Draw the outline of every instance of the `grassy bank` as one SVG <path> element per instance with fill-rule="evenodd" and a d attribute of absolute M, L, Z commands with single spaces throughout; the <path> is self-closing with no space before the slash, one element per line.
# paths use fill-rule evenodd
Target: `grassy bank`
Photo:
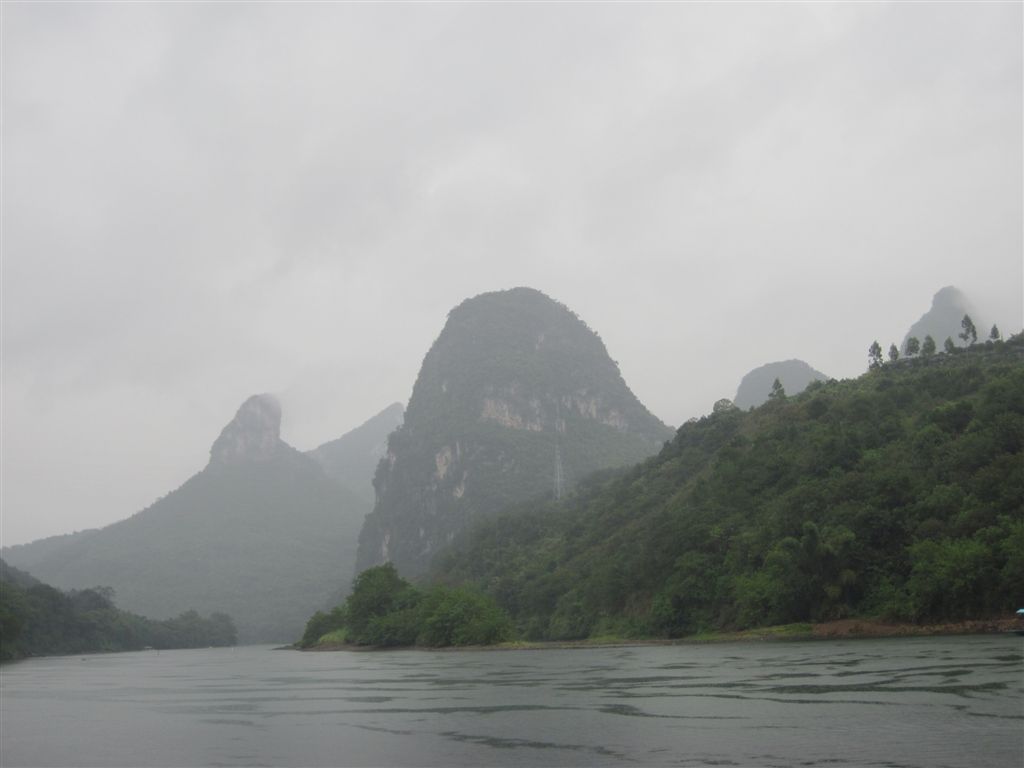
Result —
<path fill-rule="evenodd" d="M 986 634 L 1002 634 L 1024 628 L 1024 623 L 1013 617 L 997 617 L 988 619 L 938 624 L 917 624 L 885 622 L 870 618 L 850 619 L 819 623 L 796 623 L 750 629 L 732 632 L 707 632 L 676 639 L 605 636 L 573 641 L 510 641 L 492 645 L 439 648 L 430 648 L 406 646 L 401 650 L 499 650 L 504 651 L 570 649 L 700 644 L 713 643 L 765 641 L 789 641 Z M 304 649 L 312 651 L 366 651 L 383 650 L 379 647 L 345 644 L 336 632 L 323 637 L 317 645 Z"/>

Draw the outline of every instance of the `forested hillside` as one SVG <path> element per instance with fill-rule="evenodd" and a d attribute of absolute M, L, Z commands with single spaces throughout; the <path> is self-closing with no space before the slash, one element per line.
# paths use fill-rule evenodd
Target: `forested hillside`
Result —
<path fill-rule="evenodd" d="M 921 622 L 978 617 L 1015 609 L 1024 603 L 1024 342 L 1020 334 L 1011 340 L 881 365 L 856 380 L 812 383 L 799 398 L 777 392 L 767 404 L 747 413 L 722 400 L 708 417 L 683 425 L 659 455 L 630 470 L 593 475 L 562 502 L 528 504 L 477 526 L 435 564 L 434 578 L 448 584 L 474 584 L 494 597 L 528 639 L 570 639 L 606 634 L 680 636 L 699 631 L 868 615 Z"/>
<path fill-rule="evenodd" d="M 101 588 L 77 590 L 64 593 L 0 561 L 0 661 L 29 656 L 132 650 L 235 645 L 237 636 L 233 621 L 223 612 L 202 617 L 193 609 L 174 618 L 157 621 L 117 609 L 114 604 L 112 590 Z"/>

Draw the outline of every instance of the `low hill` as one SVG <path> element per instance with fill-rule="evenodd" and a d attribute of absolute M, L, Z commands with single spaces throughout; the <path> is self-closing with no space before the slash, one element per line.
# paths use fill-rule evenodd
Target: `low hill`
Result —
<path fill-rule="evenodd" d="M 433 576 L 444 583 L 476 585 L 493 596 L 529 639 L 570 639 L 607 634 L 679 636 L 699 631 L 869 615 L 916 621 L 941 621 L 986 616 L 1019 608 L 1024 594 L 1024 340 L 1020 334 L 1009 341 L 976 345 L 969 350 L 889 363 L 855 380 L 813 384 L 799 397 L 778 398 L 751 412 L 725 408 L 683 427 L 659 455 L 630 470 L 591 476 L 563 503 L 531 504 L 475 527 L 438 561 Z"/>
<path fill-rule="evenodd" d="M 224 611 L 234 618 L 241 642 L 292 640 L 300 634 L 309 614 L 328 603 L 341 585 L 348 585 L 353 573 L 359 528 L 371 505 L 333 480 L 319 463 L 280 440 L 280 407 L 269 395 L 249 398 L 211 447 L 209 464 L 176 490 L 130 518 L 101 529 L 3 549 L 5 560 L 62 589 L 113 587 L 119 607 L 156 619 L 170 618 L 191 609 L 203 612 Z"/>
<path fill-rule="evenodd" d="M 796 395 L 803 391 L 811 382 L 828 380 L 828 376 L 816 370 L 802 360 L 792 359 L 791 360 L 768 363 L 749 372 L 742 378 L 733 402 L 739 408 L 744 410 L 761 405 L 767 401 L 775 380 L 779 381 L 788 395 Z"/>

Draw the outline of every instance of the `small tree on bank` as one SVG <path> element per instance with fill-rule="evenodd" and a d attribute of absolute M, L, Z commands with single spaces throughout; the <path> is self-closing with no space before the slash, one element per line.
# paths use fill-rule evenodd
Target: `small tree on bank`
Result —
<path fill-rule="evenodd" d="M 889 348 L 888 355 L 890 362 L 895 362 L 899 359 L 900 355 L 898 349 L 894 343 L 892 343 Z"/>
<path fill-rule="evenodd" d="M 927 357 L 935 354 L 936 350 L 936 344 L 934 338 L 930 335 L 926 335 L 921 347 L 921 355 Z"/>
<path fill-rule="evenodd" d="M 998 341 L 1002 338 L 998 327 L 994 324 L 991 329 L 989 336 L 989 340 L 994 341 Z"/>
<path fill-rule="evenodd" d="M 907 339 L 905 347 L 905 354 L 908 356 L 913 356 L 918 354 L 921 349 L 921 344 L 918 338 L 914 336 L 912 336 Z"/>

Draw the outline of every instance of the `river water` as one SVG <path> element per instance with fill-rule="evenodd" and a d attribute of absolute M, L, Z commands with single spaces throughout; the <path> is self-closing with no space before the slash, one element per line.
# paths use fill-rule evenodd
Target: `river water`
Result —
<path fill-rule="evenodd" d="M 588 766 L 593 765 L 994 767 L 1024 765 L 1024 637 L 989 636 L 810 642 L 742 643 L 562 650 L 442 652 L 435 651 L 302 653 L 255 647 L 33 659 L 2 667 L 0 677 L 0 766 L 19 766 Z"/>

